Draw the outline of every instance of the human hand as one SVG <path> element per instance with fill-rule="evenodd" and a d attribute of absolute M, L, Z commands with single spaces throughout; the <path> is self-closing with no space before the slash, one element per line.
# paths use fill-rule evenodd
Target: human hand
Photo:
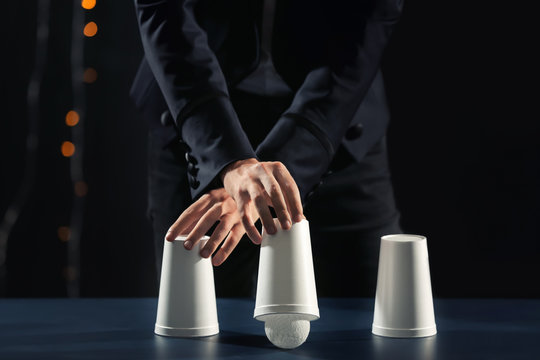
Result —
<path fill-rule="evenodd" d="M 212 262 L 214 266 L 218 266 L 224 262 L 235 248 L 245 232 L 240 215 L 237 210 L 236 204 L 232 197 L 228 194 L 224 188 L 220 188 L 211 191 L 205 194 L 184 211 L 168 231 L 165 238 L 168 241 L 174 241 L 177 236 L 183 234 L 188 234 L 184 244 L 185 249 L 191 250 L 216 222 L 219 221 L 219 223 L 206 243 L 200 252 L 202 257 L 207 258 L 215 251 L 222 241 L 223 245 L 213 258 Z M 252 217 L 256 219 L 257 215 L 253 208 L 250 212 Z"/>
<path fill-rule="evenodd" d="M 268 206 L 273 206 L 282 228 L 286 230 L 290 228 L 292 224 L 291 219 L 299 223 L 304 217 L 300 194 L 296 183 L 285 166 L 280 162 L 260 162 L 252 157 L 251 159 L 237 161 L 227 166 L 220 174 L 225 190 L 234 200 L 244 229 L 251 240 L 257 244 L 261 244 L 262 238 L 254 224 L 256 220 L 251 214 L 251 209 L 255 208 L 267 233 L 274 234 L 277 230 Z"/>

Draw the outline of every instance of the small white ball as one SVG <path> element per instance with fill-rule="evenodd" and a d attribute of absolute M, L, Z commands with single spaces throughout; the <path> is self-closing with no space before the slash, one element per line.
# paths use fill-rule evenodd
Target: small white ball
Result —
<path fill-rule="evenodd" d="M 265 332 L 268 339 L 277 347 L 285 349 L 292 349 L 298 347 L 306 341 L 310 331 L 310 322 L 305 316 L 298 314 L 275 314 L 265 316 Z"/>

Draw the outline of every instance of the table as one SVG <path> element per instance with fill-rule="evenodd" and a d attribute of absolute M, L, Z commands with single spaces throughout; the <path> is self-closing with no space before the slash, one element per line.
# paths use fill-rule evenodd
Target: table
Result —
<path fill-rule="evenodd" d="M 273 346 L 265 337 L 263 323 L 253 319 L 254 299 L 217 299 L 221 333 L 217 336 L 187 339 L 161 337 L 153 334 L 157 302 L 155 298 L 85 298 L 81 299 L 0 299 L 0 360 L 21 359 L 273 359 L 414 359 L 540 359 L 540 299 L 435 299 L 435 313 L 439 333 L 434 337 L 415 339 L 396 339 L 379 337 L 371 334 L 370 328 L 373 317 L 373 299 L 319 298 L 321 319 L 311 323 L 311 334 L 303 345 L 293 350 L 281 350 Z"/>

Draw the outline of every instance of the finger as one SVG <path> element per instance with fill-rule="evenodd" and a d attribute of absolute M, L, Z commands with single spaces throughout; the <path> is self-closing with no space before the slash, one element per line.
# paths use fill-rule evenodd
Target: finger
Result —
<path fill-rule="evenodd" d="M 219 219 L 222 214 L 222 208 L 220 204 L 216 204 L 201 217 L 197 224 L 189 234 L 184 242 L 184 247 L 189 250 L 193 248 L 193 247 Z"/>
<path fill-rule="evenodd" d="M 277 217 L 281 225 L 281 228 L 286 230 L 290 228 L 291 224 L 291 220 L 289 215 L 289 211 L 284 197 L 281 188 L 279 184 L 273 176 L 273 175 L 262 177 L 261 182 L 271 201 L 271 206 L 273 207 Z"/>
<path fill-rule="evenodd" d="M 284 165 L 275 167 L 274 175 L 281 188 L 285 198 L 288 204 L 292 219 L 296 222 L 300 222 L 304 218 L 303 213 L 303 209 L 300 194 L 296 183 Z"/>
<path fill-rule="evenodd" d="M 173 239 L 180 235 L 186 235 L 190 233 L 196 225 L 201 216 L 205 213 L 201 211 L 199 216 L 197 217 L 194 216 L 192 220 L 188 221 L 186 221 L 187 225 L 184 225 L 182 226 L 180 231 L 177 231 L 177 234 Z M 204 210 L 207 211 L 208 209 Z"/>
<path fill-rule="evenodd" d="M 288 197 L 285 197 L 287 209 L 290 215 L 291 214 L 292 214 L 291 206 L 287 198 Z M 296 218 L 301 220 L 303 219 L 306 219 L 305 215 L 302 213 L 303 214 L 299 217 L 301 218 Z M 294 223 L 299 222 L 299 221 L 295 220 Z M 303 211 L 303 205 L 302 207 L 302 211 Z"/>
<path fill-rule="evenodd" d="M 260 244 L 262 240 L 262 238 L 259 232 L 255 226 L 253 220 L 254 217 L 251 215 L 250 206 L 249 202 L 242 200 L 242 204 L 237 204 L 240 210 L 241 220 L 246 233 L 253 243 Z"/>
<path fill-rule="evenodd" d="M 245 232 L 241 224 L 236 224 L 231 230 L 220 249 L 213 257 L 212 262 L 214 266 L 218 266 L 222 264 L 229 256 L 238 244 Z"/>
<path fill-rule="evenodd" d="M 258 186 L 253 186 L 251 189 L 250 194 L 252 197 L 253 202 L 256 208 L 262 223 L 265 229 L 268 234 L 276 234 L 276 227 L 272 216 L 267 204 L 264 194 L 264 190 Z"/>
<path fill-rule="evenodd" d="M 209 239 L 201 250 L 200 254 L 203 258 L 207 258 L 212 255 L 222 241 L 223 241 L 230 231 L 234 224 L 233 221 L 233 217 L 230 215 L 225 215 L 220 218 L 220 222 L 218 226 L 214 230 L 212 234 Z"/>
<path fill-rule="evenodd" d="M 209 196 L 205 195 L 190 206 L 184 211 L 168 230 L 165 237 L 167 241 L 174 241 L 178 235 L 189 233 L 193 229 L 197 222 L 203 214 L 207 212 L 212 205 L 212 203 Z"/>
<path fill-rule="evenodd" d="M 189 234 L 193 229 L 196 225 L 197 223 L 197 219 L 196 219 L 193 221 L 189 222 L 187 226 L 183 228 L 179 235 L 182 235 Z"/>

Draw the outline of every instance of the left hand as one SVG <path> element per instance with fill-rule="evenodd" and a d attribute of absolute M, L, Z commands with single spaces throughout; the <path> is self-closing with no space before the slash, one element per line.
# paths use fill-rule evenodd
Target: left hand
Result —
<path fill-rule="evenodd" d="M 188 234 L 184 244 L 185 249 L 191 250 L 216 222 L 219 221 L 219 223 L 202 249 L 200 253 L 203 258 L 209 258 L 223 240 L 223 245 L 213 258 L 212 262 L 214 266 L 218 266 L 224 262 L 235 248 L 245 232 L 242 220 L 236 206 L 234 199 L 228 194 L 224 188 L 220 188 L 212 190 L 204 195 L 185 210 L 167 232 L 165 239 L 172 242 L 179 235 L 184 234 Z M 252 214 L 257 218 L 256 211 L 251 210 Z"/>

